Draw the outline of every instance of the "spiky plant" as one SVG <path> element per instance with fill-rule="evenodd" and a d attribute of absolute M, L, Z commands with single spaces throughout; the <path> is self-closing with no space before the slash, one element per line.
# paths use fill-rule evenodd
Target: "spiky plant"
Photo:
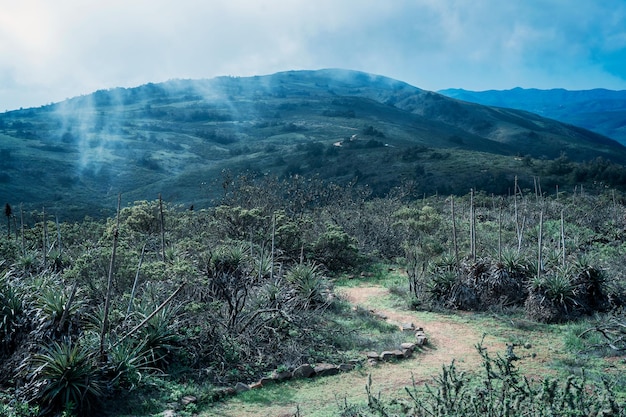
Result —
<path fill-rule="evenodd" d="M 10 277 L 11 273 L 6 271 L 0 278 L 0 345 L 3 349 L 10 348 L 14 340 L 15 333 L 19 325 L 19 319 L 23 312 L 23 307 L 22 298 L 11 282 Z"/>
<path fill-rule="evenodd" d="M 36 312 L 40 325 L 44 326 L 51 326 L 57 324 L 61 319 L 65 313 L 65 318 L 68 319 L 77 313 L 87 302 L 83 297 L 75 297 L 68 306 L 68 301 L 71 295 L 69 290 L 66 290 L 61 283 L 54 280 L 47 279 L 43 281 L 43 285 L 39 289 L 35 299 L 35 304 Z M 66 307 L 70 307 L 66 314 L 65 312 Z"/>
<path fill-rule="evenodd" d="M 437 271 L 429 276 L 429 280 L 427 283 L 427 292 L 435 299 L 441 301 L 445 300 L 450 295 L 455 284 L 457 283 L 458 279 L 456 272 L 448 270 L 443 270 L 441 271 Z"/>
<path fill-rule="evenodd" d="M 173 306 L 171 305 L 166 307 L 153 316 L 135 337 L 141 346 L 140 354 L 146 357 L 146 365 L 162 369 L 166 367 L 172 354 L 180 347 L 180 337 L 175 327 L 176 322 L 181 310 L 180 306 Z M 153 308 L 149 308 L 147 303 L 139 308 L 140 313 L 140 317 L 146 317 L 152 312 Z"/>
<path fill-rule="evenodd" d="M 130 389 L 134 388 L 142 381 L 142 374 L 153 370 L 149 363 L 149 359 L 146 354 L 147 350 L 145 341 L 138 342 L 133 339 L 127 339 L 121 343 L 113 346 L 108 351 L 106 372 L 110 382 L 115 386 Z"/>
<path fill-rule="evenodd" d="M 241 244 L 230 245 L 218 247 L 211 257 L 211 263 L 210 268 L 213 273 L 226 273 L 231 274 L 243 267 L 248 255 L 248 249 Z"/>
<path fill-rule="evenodd" d="M 319 265 L 314 263 L 304 263 L 295 265 L 287 271 L 285 278 L 294 288 L 301 301 L 304 308 L 310 308 L 320 306 L 327 303 L 326 291 L 328 287 L 326 281 Z"/>
<path fill-rule="evenodd" d="M 28 252 L 17 258 L 16 264 L 17 268 L 21 270 L 25 273 L 33 272 L 36 268 L 37 262 L 37 258 L 35 254 L 31 252 Z"/>
<path fill-rule="evenodd" d="M 96 365 L 94 358 L 90 353 L 87 348 L 67 340 L 62 342 L 54 342 L 50 345 L 45 347 L 43 351 L 32 356 L 31 364 L 34 369 L 30 376 L 36 388 L 34 399 L 47 407 L 52 411 L 66 410 L 78 414 L 85 414 L 90 412 L 95 404 L 103 397 L 105 393 L 100 371 Z"/>
<path fill-rule="evenodd" d="M 551 301 L 564 306 L 570 305 L 576 303 L 575 296 L 576 295 L 575 291 L 576 289 L 569 275 L 564 271 L 559 271 L 556 273 L 547 275 L 542 278 L 540 282 L 540 288 L 544 295 Z"/>
<path fill-rule="evenodd" d="M 510 274 L 519 275 L 523 275 L 527 272 L 529 263 L 525 256 L 519 251 L 516 248 L 504 247 L 501 253 L 501 258 L 502 264 L 506 271 Z"/>

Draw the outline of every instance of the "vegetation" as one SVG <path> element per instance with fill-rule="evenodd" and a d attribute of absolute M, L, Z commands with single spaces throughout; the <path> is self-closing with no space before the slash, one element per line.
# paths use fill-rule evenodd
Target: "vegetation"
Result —
<path fill-rule="evenodd" d="M 505 355 L 494 357 L 490 356 L 482 345 L 475 346 L 482 357 L 482 368 L 479 373 L 469 374 L 458 371 L 454 363 L 444 366 L 440 374 L 434 378 L 432 383 L 424 386 L 414 385 L 406 388 L 407 399 L 388 401 L 373 394 L 371 378 L 367 386 L 368 402 L 367 406 L 352 405 L 346 402 L 341 409 L 341 417 L 394 416 L 551 416 L 623 416 L 625 411 L 616 398 L 611 384 L 605 379 L 601 385 L 589 384 L 584 375 L 580 377 L 571 376 L 564 381 L 560 381 L 547 378 L 539 383 L 531 381 L 522 375 L 516 366 L 516 362 L 523 359 L 516 355 L 513 344 L 509 346 Z"/>
<path fill-rule="evenodd" d="M 0 384 L 15 400 L 2 405 L 16 415 L 46 414 L 87 415 L 97 409 L 108 410 L 112 396 L 127 390 L 141 395 L 162 395 L 170 384 L 211 384 L 202 388 L 203 407 L 220 397 L 219 388 L 257 379 L 276 369 L 292 369 L 304 363 L 345 362 L 390 337 L 393 329 L 375 323 L 369 313 L 353 309 L 333 290 L 335 279 L 373 269 L 376 262 L 395 263 L 406 271 L 406 285 L 395 288 L 406 304 L 424 310 L 458 309 L 524 315 L 527 320 L 551 323 L 578 320 L 596 320 L 571 340 L 580 350 L 620 355 L 624 353 L 624 309 L 626 281 L 623 268 L 626 245 L 626 207 L 619 192 L 590 195 L 589 190 L 551 195 L 517 188 L 511 196 L 499 197 L 480 192 L 456 198 L 435 196 L 414 201 L 409 190 L 398 188 L 385 197 L 372 197 L 369 188 L 355 184 L 344 186 L 300 176 L 288 178 L 225 175 L 222 199 L 213 209 L 193 210 L 156 201 L 141 201 L 120 209 L 116 218 L 69 223 L 53 222 L 45 214 L 29 213 L 17 235 L 3 233 L 0 242 L 2 277 L 0 284 Z M 539 385 L 528 384 L 515 368 L 516 356 L 511 348 L 506 357 L 491 358 L 479 347 L 485 365 L 485 375 L 461 375 L 450 365 L 429 389 L 407 388 L 416 415 L 480 414 L 503 415 L 516 404 L 526 405 L 530 416 L 548 409 L 555 415 L 570 413 L 622 412 L 611 384 L 589 386 L 585 379 L 545 380 Z M 394 415 L 386 402 L 372 396 L 367 409 L 380 415 Z M 342 415 L 367 415 L 353 407 L 346 403 Z M 151 394 L 148 387 L 163 387 Z"/>
<path fill-rule="evenodd" d="M 222 195 L 221 171 L 227 169 L 238 175 L 246 172 L 287 178 L 294 175 L 316 176 L 343 186 L 355 181 L 368 185 L 373 196 L 383 197 L 402 184 L 411 185 L 416 197 L 435 194 L 464 194 L 473 188 L 504 195 L 509 193 L 516 174 L 522 189 L 534 187 L 533 177 L 540 177 L 544 190 L 553 190 L 556 185 L 571 192 L 575 186 L 607 186 L 624 191 L 626 148 L 607 138 L 575 127 L 514 110 L 488 108 L 457 101 L 394 80 L 351 71 L 328 70 L 291 72 L 248 78 L 223 77 L 210 80 L 176 80 L 165 83 L 106 90 L 37 108 L 0 113 L 0 202 L 19 201 L 27 212 L 45 207 L 65 220 L 80 220 L 87 214 L 93 217 L 113 216 L 118 191 L 130 202 L 150 199 L 162 192 L 164 200 L 198 208 L 213 207 Z"/>

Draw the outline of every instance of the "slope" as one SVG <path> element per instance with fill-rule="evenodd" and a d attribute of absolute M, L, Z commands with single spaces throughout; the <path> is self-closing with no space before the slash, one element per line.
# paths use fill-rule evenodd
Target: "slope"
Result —
<path fill-rule="evenodd" d="M 226 172 L 260 175 L 316 175 L 328 181 L 344 182 L 353 181 L 369 187 L 374 194 L 383 194 L 402 184 L 410 184 L 417 194 L 467 192 L 471 187 L 493 192 L 506 192 L 516 175 L 527 179 L 538 174 L 539 164 L 530 164 L 520 156 L 540 160 L 555 160 L 565 151 L 571 160 L 581 162 L 599 157 L 622 164 L 626 161 L 626 149 L 611 139 L 526 112 L 487 107 L 461 102 L 384 77 L 353 71 L 332 70 L 292 71 L 256 77 L 223 77 L 207 80 L 178 80 L 129 88 L 104 90 L 45 106 L 0 114 L 0 200 L 14 204 L 23 203 L 30 209 L 46 207 L 63 218 L 98 215 L 103 208 L 114 208 L 117 194 L 122 192 L 125 201 L 155 198 L 161 192 L 166 200 L 182 204 L 209 205 L 219 197 Z"/>
<path fill-rule="evenodd" d="M 460 89 L 446 89 L 438 92 L 452 98 L 485 105 L 520 109 L 535 113 L 539 115 L 575 125 L 615 139 L 621 143 L 626 145 L 626 91 L 615 91 L 603 89 L 572 91 L 561 89 L 544 90 L 515 88 L 516 89 L 498 91 L 492 90 L 479 92 Z"/>

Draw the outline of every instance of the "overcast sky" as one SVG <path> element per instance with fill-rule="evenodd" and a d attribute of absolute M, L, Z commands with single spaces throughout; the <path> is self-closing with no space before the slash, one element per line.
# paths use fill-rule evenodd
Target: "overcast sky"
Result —
<path fill-rule="evenodd" d="M 179 78 L 210 78 L 221 75 L 243 76 L 268 74 L 293 69 L 343 68 L 360 70 L 395 78 L 427 90 L 457 87 L 474 90 L 505 89 L 516 87 L 587 89 L 595 88 L 626 89 L 626 0 L 195 0 L 0 0 L 0 111 L 39 106 L 101 89 L 127 87 Z"/>

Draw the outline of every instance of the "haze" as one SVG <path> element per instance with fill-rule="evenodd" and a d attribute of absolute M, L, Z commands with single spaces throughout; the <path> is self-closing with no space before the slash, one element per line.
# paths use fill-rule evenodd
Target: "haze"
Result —
<path fill-rule="evenodd" d="M 474 90 L 505 89 L 516 87 L 587 89 L 595 88 L 626 89 L 626 3 L 622 0 L 577 0 L 527 0 L 518 2 L 494 0 L 458 1 L 450 0 L 396 0 L 392 1 L 336 0 L 301 1 L 297 0 L 149 0 L 90 2 L 75 0 L 46 1 L 42 0 L 0 1 L 0 111 L 39 106 L 102 89 L 133 86 L 179 78 L 210 78 L 221 75 L 245 76 L 266 74 L 293 69 L 346 68 L 393 77 L 427 90 L 457 87 Z"/>

